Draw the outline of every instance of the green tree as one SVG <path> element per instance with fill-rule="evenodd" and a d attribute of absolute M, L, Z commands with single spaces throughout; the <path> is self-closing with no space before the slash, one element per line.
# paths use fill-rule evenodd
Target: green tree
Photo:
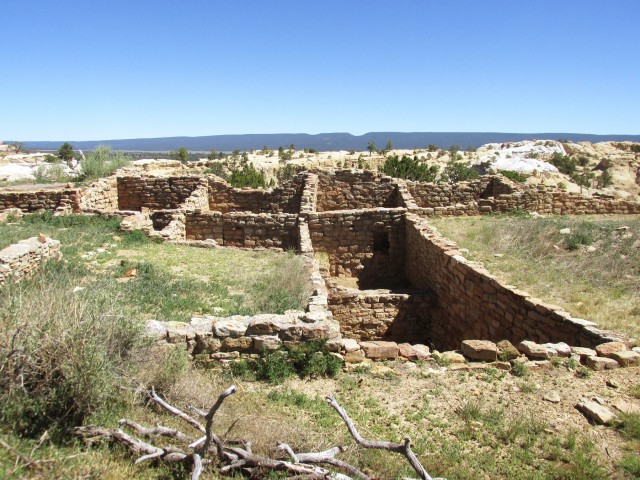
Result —
<path fill-rule="evenodd" d="M 369 150 L 371 156 L 374 151 L 377 151 L 377 147 L 374 141 L 369 141 L 367 146 L 367 150 Z"/>
<path fill-rule="evenodd" d="M 187 149 L 184 147 L 180 147 L 177 151 L 173 151 L 169 152 L 169 157 L 173 159 L 178 160 L 183 163 L 187 163 L 189 157 L 189 153 Z"/>
<path fill-rule="evenodd" d="M 385 147 L 384 152 L 385 154 L 389 152 L 394 148 L 393 144 L 391 140 L 388 140 Z"/>
<path fill-rule="evenodd" d="M 20 153 L 24 148 L 24 143 L 22 142 L 14 142 L 12 145 L 15 151 L 15 153 Z"/>
<path fill-rule="evenodd" d="M 213 160 L 217 158 L 217 150 L 212 148 L 207 156 L 208 160 Z"/>
<path fill-rule="evenodd" d="M 65 142 L 58 150 L 57 154 L 59 158 L 63 160 L 68 162 L 74 158 L 74 153 L 73 146 L 67 142 Z"/>
<path fill-rule="evenodd" d="M 601 188 L 605 188 L 611 186 L 613 183 L 613 178 L 609 170 L 610 169 L 607 169 L 603 170 L 602 174 L 598 179 L 598 186 Z"/>

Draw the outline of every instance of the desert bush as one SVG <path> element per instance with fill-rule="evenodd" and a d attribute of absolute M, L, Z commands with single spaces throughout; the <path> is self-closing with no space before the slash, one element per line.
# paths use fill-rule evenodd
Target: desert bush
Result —
<path fill-rule="evenodd" d="M 511 373 L 515 376 L 520 377 L 524 377 L 528 375 L 529 371 L 527 366 L 523 363 L 515 363 L 512 368 Z"/>
<path fill-rule="evenodd" d="M 585 245 L 591 245 L 594 240 L 592 236 L 588 233 L 584 232 L 575 232 L 565 237 L 565 245 L 568 250 L 577 250 L 580 246 Z"/>
<path fill-rule="evenodd" d="M 58 162 L 45 165 L 39 165 L 34 172 L 35 183 L 56 183 L 67 182 L 70 178 L 66 172 L 63 165 L 58 160 Z"/>
<path fill-rule="evenodd" d="M 127 317 L 112 289 L 97 284 L 80 292 L 73 292 L 79 278 L 76 265 L 50 262 L 31 279 L 0 288 L 0 390 L 0 417 L 5 425 L 24 435 L 35 435 L 48 428 L 57 433 L 79 424 L 88 416 L 102 410 L 114 408 L 119 403 L 117 386 L 128 369 L 127 358 L 141 344 L 142 326 Z"/>
<path fill-rule="evenodd" d="M 443 171 L 442 180 L 452 184 L 457 182 L 469 180 L 473 179 L 478 178 L 479 175 L 477 171 L 471 167 L 462 163 L 456 162 L 450 162 Z"/>
<path fill-rule="evenodd" d="M 416 181 L 431 182 L 435 181 L 439 168 L 438 164 L 430 166 L 425 163 L 421 163 L 416 155 L 413 157 L 404 155 L 400 158 L 396 155 L 392 155 L 387 157 L 383 166 L 383 173 L 396 178 L 401 178 Z"/>
<path fill-rule="evenodd" d="M 104 145 L 99 145 L 94 150 L 87 154 L 85 158 L 80 162 L 81 172 L 78 180 L 91 180 L 108 176 L 112 174 L 117 170 L 129 164 L 130 158 L 125 155 L 121 152 L 113 151 L 110 146 Z"/>
<path fill-rule="evenodd" d="M 505 170 L 501 170 L 500 173 L 505 177 L 513 181 L 517 182 L 522 183 L 526 182 L 526 176 L 518 172 L 514 171 Z"/>
<path fill-rule="evenodd" d="M 264 172 L 258 172 L 252 164 L 245 164 L 242 168 L 234 170 L 226 179 L 233 187 L 240 188 L 244 187 L 259 188 L 264 188 L 266 185 L 266 181 Z"/>
<path fill-rule="evenodd" d="M 556 152 L 551 159 L 551 163 L 558 168 L 558 170 L 562 173 L 570 175 L 576 173 L 577 167 L 577 160 L 565 155 Z"/>

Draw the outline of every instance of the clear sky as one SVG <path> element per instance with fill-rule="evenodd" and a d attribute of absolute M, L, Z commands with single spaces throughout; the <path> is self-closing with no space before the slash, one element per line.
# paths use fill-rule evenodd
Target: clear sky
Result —
<path fill-rule="evenodd" d="M 2 0 L 0 7 L 0 140 L 82 140 L 243 133 L 297 133 L 393 131 L 458 131 L 551 132 L 640 134 L 640 0 L 209 0 Z"/>

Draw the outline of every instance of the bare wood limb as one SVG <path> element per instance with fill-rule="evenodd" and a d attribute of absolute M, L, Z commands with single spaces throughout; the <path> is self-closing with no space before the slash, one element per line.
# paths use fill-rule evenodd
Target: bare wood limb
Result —
<path fill-rule="evenodd" d="M 203 471 L 203 465 L 202 460 L 199 454 L 197 453 L 192 454 L 193 460 L 193 469 L 191 479 L 194 480 L 198 480 Z"/>
<path fill-rule="evenodd" d="M 201 424 L 191 417 L 185 413 L 178 409 L 174 407 L 159 397 L 155 392 L 153 386 L 151 389 L 150 396 L 156 403 L 171 413 L 177 416 L 189 424 L 196 429 L 205 434 L 205 428 Z"/>
<path fill-rule="evenodd" d="M 206 439 L 199 451 L 202 452 L 206 452 L 211 444 L 213 441 L 217 447 L 218 457 L 222 460 L 224 456 L 224 451 L 222 443 L 218 436 L 212 433 L 213 419 L 217 411 L 227 397 L 237 392 L 237 388 L 233 385 L 220 394 L 218 398 L 205 417 L 206 421 L 205 434 L 206 432 Z"/>
<path fill-rule="evenodd" d="M 197 407 L 190 405 L 187 407 L 193 412 L 202 417 L 206 417 L 207 413 L 207 412 L 204 411 L 197 408 Z"/>
<path fill-rule="evenodd" d="M 162 436 L 174 438 L 179 441 L 185 443 L 193 442 L 193 438 L 183 433 L 178 430 L 158 425 L 152 428 L 146 428 L 128 419 L 122 419 L 117 422 L 121 425 L 125 425 L 133 429 L 140 435 L 145 437 L 158 436 Z"/>
<path fill-rule="evenodd" d="M 134 463 L 134 465 L 137 465 L 145 461 L 151 460 L 162 456 L 165 452 L 160 448 L 158 448 L 156 452 L 145 455 L 137 459 Z"/>
<path fill-rule="evenodd" d="M 341 447 L 336 447 L 322 452 L 300 453 L 296 454 L 288 444 L 282 443 L 278 443 L 278 449 L 283 450 L 288 453 L 293 463 L 316 464 L 326 464 L 331 465 L 361 480 L 372 480 L 368 476 L 352 465 L 348 463 L 335 458 L 336 454 L 345 451 L 345 449 Z"/>
<path fill-rule="evenodd" d="M 366 448 L 387 450 L 393 452 L 398 453 L 403 455 L 422 480 L 433 480 L 424 468 L 411 449 L 411 441 L 409 437 L 405 437 L 403 445 L 385 441 L 369 441 L 363 438 L 358 432 L 353 422 L 345 411 L 331 395 L 326 397 L 327 402 L 340 416 L 347 427 L 350 433 L 356 442 Z"/>

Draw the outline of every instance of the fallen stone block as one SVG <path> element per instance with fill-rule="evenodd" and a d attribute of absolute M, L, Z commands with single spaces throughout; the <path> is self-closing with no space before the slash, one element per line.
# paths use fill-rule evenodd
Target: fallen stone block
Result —
<path fill-rule="evenodd" d="M 584 347 L 571 347 L 571 350 L 573 354 L 577 355 L 582 359 L 586 359 L 586 357 L 593 356 L 597 356 L 597 352 L 593 349 L 588 348 Z"/>
<path fill-rule="evenodd" d="M 428 352 L 428 347 L 422 345 L 419 347 L 425 347 L 423 348 L 417 348 L 407 343 L 403 343 L 398 345 L 399 349 L 399 355 L 402 357 L 412 361 L 421 360 L 426 360 L 431 355 Z M 425 348 L 427 353 L 425 353 Z"/>
<path fill-rule="evenodd" d="M 611 353 L 610 358 L 616 361 L 623 367 L 636 366 L 640 365 L 640 354 L 632 351 L 620 351 Z"/>
<path fill-rule="evenodd" d="M 523 353 L 529 358 L 534 359 L 546 360 L 555 355 L 555 350 L 552 350 L 545 346 L 534 342 L 525 340 L 521 342 L 518 346 L 518 350 Z"/>
<path fill-rule="evenodd" d="M 597 424 L 604 425 L 610 424 L 615 418 L 615 414 L 605 407 L 593 401 L 587 400 L 583 400 L 576 405 L 576 408 L 580 411 L 590 420 Z"/>
<path fill-rule="evenodd" d="M 606 342 L 608 343 L 601 344 L 595 347 L 595 349 L 598 355 L 604 357 L 610 357 L 612 353 L 617 352 L 624 351 L 628 350 L 625 344 L 621 342 Z"/>
<path fill-rule="evenodd" d="M 363 350 L 366 357 L 373 360 L 381 360 L 394 359 L 398 356 L 399 350 L 397 343 L 385 341 L 374 341 L 370 342 L 361 342 L 359 347 Z"/>
<path fill-rule="evenodd" d="M 507 340 L 502 340 L 496 344 L 498 351 L 498 357 L 501 361 L 505 361 L 512 360 L 517 358 L 521 355 L 519 350 L 510 342 Z"/>
<path fill-rule="evenodd" d="M 558 343 L 547 343 L 543 345 L 551 350 L 555 351 L 556 356 L 567 358 L 571 355 L 571 347 L 567 344 L 563 342 Z"/>
<path fill-rule="evenodd" d="M 586 365 L 590 368 L 595 371 L 601 371 L 607 369 L 614 369 L 620 367 L 617 361 L 613 359 L 604 357 L 591 356 L 586 358 Z"/>
<path fill-rule="evenodd" d="M 464 340 L 461 344 L 461 350 L 464 355 L 472 360 L 489 361 L 493 361 L 497 360 L 498 350 L 496 344 L 490 341 L 482 340 Z"/>

